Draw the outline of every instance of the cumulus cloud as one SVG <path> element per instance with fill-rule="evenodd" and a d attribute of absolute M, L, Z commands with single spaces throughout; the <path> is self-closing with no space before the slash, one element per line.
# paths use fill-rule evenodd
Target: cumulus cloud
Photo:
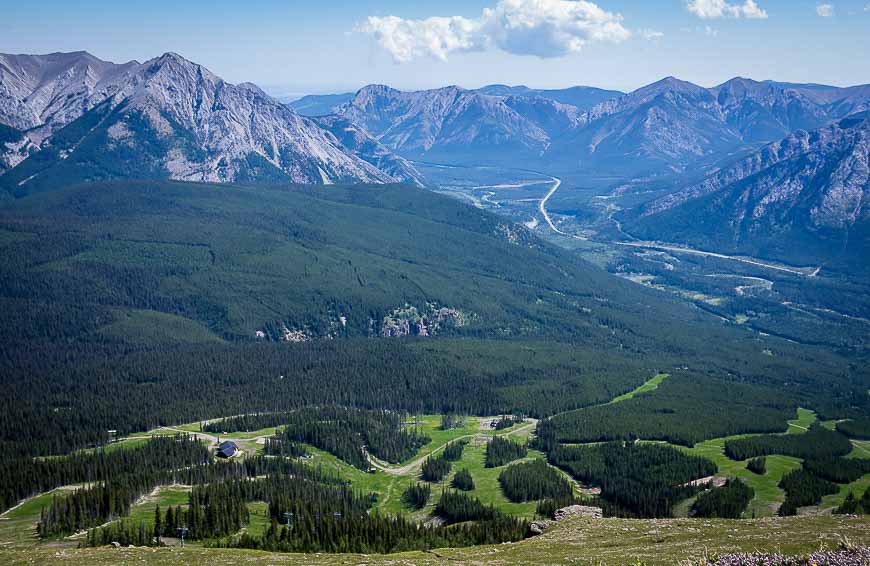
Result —
<path fill-rule="evenodd" d="M 688 0 L 687 4 L 687 8 L 690 12 L 703 19 L 732 18 L 766 19 L 768 16 L 767 12 L 759 6 L 755 0 L 745 0 L 742 4 L 730 2 L 726 0 Z"/>
<path fill-rule="evenodd" d="M 408 20 L 393 16 L 369 17 L 364 25 L 359 26 L 358 30 L 373 35 L 381 46 L 392 54 L 393 58 L 399 62 L 406 62 L 425 56 L 431 56 L 441 60 L 446 60 L 449 53 L 456 51 L 471 51 L 484 49 L 486 39 L 479 34 L 479 22 L 460 17 L 433 17 L 422 20 Z"/>
<path fill-rule="evenodd" d="M 632 35 L 622 24 L 622 15 L 603 10 L 595 3 L 583 0 L 500 0 L 494 8 L 484 9 L 480 17 L 472 19 L 459 16 L 447 17 L 433 17 L 415 20 L 391 16 L 382 17 L 370 16 L 355 29 L 370 35 L 399 62 L 407 62 L 424 56 L 444 60 L 453 52 L 465 52 L 496 48 L 518 55 L 533 55 L 543 58 L 558 57 L 581 50 L 587 43 L 597 41 L 622 42 Z"/>
<path fill-rule="evenodd" d="M 825 4 L 820 4 L 816 6 L 816 12 L 818 16 L 823 17 L 832 17 L 834 14 L 834 5 L 827 3 L 823 3 Z"/>

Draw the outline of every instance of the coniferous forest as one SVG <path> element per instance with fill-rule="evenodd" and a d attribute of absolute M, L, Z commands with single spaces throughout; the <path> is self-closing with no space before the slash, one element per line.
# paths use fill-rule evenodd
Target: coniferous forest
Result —
<path fill-rule="evenodd" d="M 402 500 L 409 508 L 417 510 L 422 509 L 427 503 L 431 495 L 431 486 L 426 483 L 414 483 L 409 485 L 403 493 Z"/>
<path fill-rule="evenodd" d="M 423 463 L 421 469 L 421 478 L 427 482 L 437 483 L 443 480 L 450 472 L 452 465 L 450 460 L 446 459 L 443 453 L 437 456 L 429 456 Z"/>
<path fill-rule="evenodd" d="M 795 435 L 762 435 L 726 441 L 725 452 L 728 457 L 736 460 L 740 460 L 773 454 L 779 454 L 808 459 L 831 458 L 848 454 L 852 449 L 852 445 L 846 437 L 838 432 L 829 430 L 819 424 L 814 424 L 805 434 Z"/>
<path fill-rule="evenodd" d="M 692 505 L 691 516 L 710 518 L 740 518 L 742 514 L 754 496 L 754 490 L 739 479 L 729 480 L 721 487 L 714 487 L 707 491 L 700 494 Z"/>
<path fill-rule="evenodd" d="M 840 489 L 836 484 L 816 476 L 810 472 L 803 469 L 799 469 L 789 473 L 783 477 L 779 484 L 786 494 L 786 498 L 779 510 L 779 515 L 783 516 L 796 515 L 799 507 L 818 504 L 825 495 L 837 493 Z"/>
<path fill-rule="evenodd" d="M 672 506 L 678 501 L 694 494 L 700 488 L 688 484 L 694 480 L 712 475 L 716 472 L 716 466 L 707 459 L 685 454 L 674 448 L 657 445 L 614 442 L 583 447 L 569 446 L 557 446 L 548 453 L 549 462 L 571 474 L 576 480 L 601 487 L 601 504 L 606 514 L 613 516 L 644 517 L 671 517 Z"/>
<path fill-rule="evenodd" d="M 5 388 L 0 407 L 0 511 L 28 497 L 65 486 L 41 511 L 36 533 L 48 541 L 88 529 L 83 545 L 154 545 L 185 527 L 188 538 L 206 545 L 295 552 L 385 552 L 516 541 L 528 536 L 528 525 L 475 496 L 475 476 L 461 463 L 467 440 L 455 440 L 423 461 L 420 476 L 400 496 L 410 514 L 431 504 L 447 527 L 426 527 L 404 515 L 387 515 L 373 509 L 378 495 L 355 490 L 353 484 L 302 459 L 323 450 L 361 471 L 414 458 L 431 441 L 408 415 L 441 414 L 441 432 L 465 426 L 465 415 L 496 416 L 495 432 L 511 428 L 528 416 L 541 420 L 529 446 L 498 435 L 486 444 L 485 464 L 510 502 L 535 502 L 541 516 L 576 502 L 601 506 L 608 517 L 668 517 L 677 502 L 703 490 L 690 482 L 717 472 L 714 463 L 644 439 L 686 445 L 734 434 L 762 433 L 726 443 L 727 456 L 741 460 L 782 453 L 804 459 L 803 468 L 784 477 L 782 514 L 791 514 L 868 472 L 867 460 L 842 458 L 851 450 L 850 438 L 865 438 L 870 378 L 865 367 L 824 348 L 757 339 L 727 325 L 711 325 L 702 312 L 619 279 L 499 218 L 435 194 L 406 187 L 261 188 L 223 187 L 220 200 L 197 184 L 111 181 L 31 195 L 0 210 L 0 382 Z M 198 421 L 211 436 L 273 429 L 260 454 L 217 462 L 210 447 L 183 434 L 108 445 L 109 437 Z M 752 494 L 747 486 L 735 481 L 700 494 L 692 511 L 698 516 L 739 516 Z M 159 508 L 149 525 L 126 518 L 135 502 L 159 485 L 191 485 L 187 503 Z M 821 419 L 843 419 L 834 432 L 815 425 L 804 435 L 782 435 L 798 406 L 813 408 Z M 410 312 L 442 316 L 430 334 L 400 335 Z M 263 534 L 249 534 L 252 503 L 266 507 L 269 523 Z M 565 474 L 602 490 L 597 498 L 578 498 Z M 659 374 L 668 374 L 656 389 L 610 403 Z M 866 494 L 844 502 L 843 510 L 866 508 Z M 548 461 L 529 460 L 529 447 L 543 451 Z"/>
<path fill-rule="evenodd" d="M 526 456 L 528 452 L 526 445 L 498 436 L 492 439 L 486 446 L 485 461 L 486 467 L 490 468 L 499 467 Z"/>
<path fill-rule="evenodd" d="M 505 468 L 499 475 L 499 482 L 506 497 L 513 502 L 535 501 L 545 499 L 565 500 L 573 497 L 573 489 L 571 485 L 561 473 L 542 460 L 537 459 L 531 462 L 514 464 Z"/>

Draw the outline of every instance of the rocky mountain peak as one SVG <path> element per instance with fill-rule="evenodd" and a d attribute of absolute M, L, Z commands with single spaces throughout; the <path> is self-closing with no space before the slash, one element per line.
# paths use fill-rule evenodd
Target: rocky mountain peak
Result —
<path fill-rule="evenodd" d="M 88 122 L 97 125 L 78 134 L 93 139 L 89 145 L 78 142 L 69 147 L 57 148 L 58 166 L 67 168 L 93 159 L 74 152 L 100 151 L 99 161 L 106 162 L 104 175 L 128 175 L 127 168 L 136 168 L 136 174 L 194 181 L 226 182 L 244 179 L 263 179 L 308 183 L 367 182 L 396 182 L 394 178 L 343 146 L 339 139 L 310 120 L 296 114 L 252 84 L 232 85 L 202 66 L 171 51 L 141 64 L 114 65 L 86 55 L 74 54 L 30 58 L 12 65 L 15 75 L 0 68 L 0 110 L 16 120 L 5 120 L 0 112 L 0 121 L 22 130 L 40 119 L 35 95 L 45 91 L 47 100 L 63 100 L 62 115 L 56 109 L 43 124 L 44 135 L 24 145 L 16 142 L 0 166 L 27 169 L 27 156 L 40 148 L 54 131 L 100 107 L 100 116 Z M 133 166 L 130 158 L 109 159 L 118 152 L 134 156 L 142 162 Z M 390 156 L 381 154 L 380 159 L 388 161 Z"/>

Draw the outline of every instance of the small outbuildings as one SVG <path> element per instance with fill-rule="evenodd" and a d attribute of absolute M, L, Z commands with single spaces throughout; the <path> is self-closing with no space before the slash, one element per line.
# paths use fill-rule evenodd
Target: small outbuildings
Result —
<path fill-rule="evenodd" d="M 219 444 L 216 456 L 222 458 L 230 458 L 234 456 L 237 452 L 238 448 L 235 442 L 231 441 L 224 441 Z"/>

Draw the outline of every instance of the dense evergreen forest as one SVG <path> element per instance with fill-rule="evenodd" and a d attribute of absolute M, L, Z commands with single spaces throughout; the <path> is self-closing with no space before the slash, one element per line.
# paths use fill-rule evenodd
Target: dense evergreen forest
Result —
<path fill-rule="evenodd" d="M 852 438 L 863 439 L 865 440 L 870 439 L 870 417 L 866 418 L 841 421 L 836 424 L 836 430 Z"/>
<path fill-rule="evenodd" d="M 166 474 L 174 470 L 189 468 L 204 464 L 212 460 L 209 451 L 199 442 L 186 436 L 172 437 L 154 437 L 143 445 L 125 449 L 112 450 L 100 449 L 90 452 L 80 452 L 61 458 L 46 458 L 0 461 L 0 511 L 4 511 L 27 497 L 65 485 L 114 482 L 103 494 L 109 499 L 103 512 L 104 516 L 126 508 L 129 504 L 130 494 L 140 492 L 146 484 L 153 486 L 168 479 Z"/>
<path fill-rule="evenodd" d="M 467 468 L 462 468 L 456 472 L 451 480 L 451 488 L 461 491 L 471 491 L 475 489 L 475 485 L 473 477 Z"/>
<path fill-rule="evenodd" d="M 402 501 L 410 508 L 416 510 L 422 509 L 427 504 L 431 494 L 431 486 L 426 483 L 411 483 L 402 494 Z"/>
<path fill-rule="evenodd" d="M 9 458 L 63 453 L 105 442 L 109 428 L 124 434 L 163 425 L 260 411 L 279 412 L 315 405 L 461 414 L 524 414 L 540 417 L 605 402 L 633 388 L 664 368 L 673 374 L 654 395 L 599 409 L 604 432 L 577 425 L 581 437 L 648 435 L 684 442 L 733 432 L 775 430 L 780 411 L 799 403 L 832 417 L 859 417 L 867 413 L 867 369 L 829 352 L 756 337 L 711 322 L 707 316 L 662 295 L 616 279 L 498 217 L 432 193 L 405 187 L 219 187 L 181 183 L 119 182 L 68 187 L 3 203 L 0 213 L 0 373 L 5 394 L 0 403 L 0 450 Z M 438 339 L 371 340 L 399 313 L 442 313 Z M 717 411 L 722 399 L 742 400 L 730 416 Z M 691 420 L 699 432 L 691 435 L 676 424 Z M 277 343 L 288 336 L 308 343 Z"/>
<path fill-rule="evenodd" d="M 864 475 L 870 473 L 870 459 L 862 458 L 825 457 L 805 460 L 802 465 L 804 469 L 820 478 L 834 482 L 843 484 L 853 482 L 860 478 Z"/>
<path fill-rule="evenodd" d="M 45 460 L 50 466 L 38 469 L 49 474 L 42 485 L 39 489 L 29 488 L 35 493 L 51 487 L 80 483 L 85 485 L 67 495 L 54 496 L 50 505 L 42 510 L 37 531 L 41 537 L 52 537 L 70 534 L 89 527 L 102 524 L 127 514 L 133 502 L 157 486 L 178 483 L 193 485 L 209 484 L 229 479 L 248 478 L 271 474 L 311 480 L 330 485 L 345 485 L 342 481 L 321 471 L 287 459 L 267 457 L 249 457 L 240 462 L 225 463 L 213 461 L 207 449 L 199 442 L 187 436 L 181 435 L 174 437 L 154 437 L 139 448 L 119 449 L 106 453 L 101 450 L 91 454 L 81 454 Z M 3 476 L 4 483 L 15 482 L 15 477 Z M 194 490 L 194 498 L 201 496 Z M 194 508 L 197 504 L 193 499 L 191 504 Z M 197 517 L 195 508 L 193 518 Z"/>
<path fill-rule="evenodd" d="M 455 490 L 443 490 L 435 510 L 435 514 L 442 518 L 449 524 L 471 521 L 494 521 L 503 519 L 504 515 L 493 506 L 484 504 L 478 499 L 470 495 Z"/>
<path fill-rule="evenodd" d="M 443 458 L 448 461 L 453 462 L 460 460 L 465 447 L 468 443 L 468 441 L 464 439 L 450 442 L 445 446 L 442 454 Z"/>
<path fill-rule="evenodd" d="M 799 507 L 819 504 L 823 496 L 838 493 L 840 488 L 830 481 L 820 478 L 802 468 L 786 474 L 778 485 L 786 492 L 786 499 L 780 507 L 778 513 L 782 516 L 796 515 Z"/>
<path fill-rule="evenodd" d="M 538 428 L 538 440 L 545 448 L 557 442 L 578 443 L 641 439 L 658 440 L 689 446 L 703 440 L 744 433 L 786 431 L 786 421 L 794 416 L 798 403 L 781 392 L 762 385 L 722 381 L 718 379 L 693 376 L 678 371 L 663 381 L 654 392 L 641 394 L 621 402 L 566 412 L 540 422 Z"/>
<path fill-rule="evenodd" d="M 450 472 L 452 465 L 450 460 L 446 459 L 443 453 L 437 456 L 429 456 L 423 463 L 421 469 L 421 478 L 425 481 L 435 483 L 442 481 Z"/>
<path fill-rule="evenodd" d="M 346 482 L 296 460 L 305 453 L 302 443 L 327 451 L 363 471 L 370 468 L 369 456 L 395 463 L 407 460 L 430 440 L 417 432 L 406 415 L 443 413 L 442 430 L 463 426 L 463 415 L 526 415 L 541 419 L 534 445 L 547 453 L 548 463 L 603 490 L 598 501 L 608 516 L 668 517 L 675 502 L 700 489 L 688 483 L 715 472 L 715 465 L 664 446 L 634 443 L 635 438 L 690 444 L 722 435 L 783 432 L 796 407 L 812 407 L 823 418 L 851 418 L 838 424 L 838 433 L 814 427 L 806 435 L 765 435 L 728 443 L 729 456 L 740 459 L 785 453 L 806 459 L 804 468 L 783 478 L 784 515 L 812 502 L 868 470 L 866 460 L 846 460 L 848 436 L 864 438 L 870 412 L 868 367 L 838 353 L 762 337 L 711 320 L 708 314 L 609 275 L 497 216 L 409 187 L 208 187 L 186 183 L 114 182 L 65 188 L 0 204 L 0 511 L 23 499 L 64 485 L 82 485 L 42 510 L 38 533 L 46 539 L 93 527 L 86 540 L 93 546 L 115 542 L 150 546 L 180 526 L 207 545 L 304 552 L 386 552 L 514 541 L 528 535 L 528 525 L 463 492 L 474 488 L 473 477 L 458 469 L 435 511 L 449 526 L 425 528 L 403 517 L 372 513 L 373 494 L 356 492 Z M 498 477 L 503 493 L 513 502 L 538 500 L 542 515 L 575 501 L 570 482 L 543 461 L 509 463 L 528 455 L 527 446 L 496 436 L 486 447 L 486 467 L 507 466 Z M 185 436 L 152 439 L 129 449 L 103 448 L 112 429 L 121 435 L 162 426 L 218 418 L 202 428 L 211 433 L 279 429 L 264 445 L 265 456 L 215 463 L 205 446 Z M 118 518 L 158 484 L 192 485 L 188 505 L 158 510 L 153 527 Z M 695 503 L 699 515 L 737 514 L 748 488 L 739 482 L 702 494 Z M 453 442 L 423 463 L 422 480 L 447 479 L 466 442 Z M 247 504 L 265 501 L 271 524 L 263 536 L 239 534 L 249 521 Z M 402 496 L 409 509 L 422 509 L 431 499 L 431 485 L 411 484 Z M 606 405 L 662 371 L 670 376 L 654 391 Z M 495 422 L 503 430 L 523 419 L 505 416 Z M 579 448 L 562 443 L 605 442 Z"/>
<path fill-rule="evenodd" d="M 852 445 L 846 437 L 838 432 L 829 430 L 815 422 L 805 434 L 762 435 L 730 440 L 725 443 L 725 453 L 730 459 L 739 460 L 774 454 L 788 455 L 804 459 L 827 459 L 848 454 L 852 449 Z"/>
<path fill-rule="evenodd" d="M 750 459 L 747 463 L 747 469 L 752 472 L 758 475 L 763 475 L 767 472 L 766 463 L 766 458 L 762 456 Z"/>
<path fill-rule="evenodd" d="M 601 487 L 601 505 L 608 516 L 649 517 L 671 517 L 673 504 L 695 493 L 700 488 L 689 485 L 694 480 L 712 475 L 718 470 L 711 461 L 701 457 L 689 456 L 678 450 L 667 446 L 648 444 L 613 442 L 588 446 L 556 446 L 549 451 L 548 458 L 550 463 L 566 471 L 579 481 Z"/>
<path fill-rule="evenodd" d="M 545 499 L 562 500 L 570 499 L 574 493 L 571 485 L 559 471 L 551 467 L 543 460 L 537 459 L 530 462 L 523 462 L 511 465 L 504 469 L 500 474 L 498 479 L 503 492 L 508 499 L 514 502 L 520 502 L 533 501 Z"/>
<path fill-rule="evenodd" d="M 700 494 L 693 504 L 690 512 L 691 516 L 710 518 L 730 518 L 735 519 L 740 518 L 754 495 L 754 490 L 739 479 L 730 479 L 722 487 L 714 487 Z"/>
<path fill-rule="evenodd" d="M 371 496 L 355 493 L 347 485 L 329 481 L 321 481 L 312 471 L 298 475 L 273 475 L 258 479 L 232 479 L 194 487 L 187 508 L 169 508 L 151 528 L 142 533 L 126 521 L 92 530 L 87 539 L 90 544 L 99 545 L 125 538 L 155 545 L 160 536 L 172 536 L 178 526 L 187 528 L 187 539 L 205 540 L 208 545 L 290 552 L 374 552 L 383 553 L 434 548 L 444 546 L 462 546 L 520 540 L 528 535 L 528 526 L 525 522 L 507 517 L 495 512 L 478 515 L 477 522 L 455 528 L 425 527 L 401 517 L 388 517 L 370 513 Z M 245 504 L 253 501 L 264 501 L 268 503 L 271 525 L 261 538 L 237 533 L 250 519 Z M 449 507 L 456 514 L 463 512 L 460 505 Z"/>
<path fill-rule="evenodd" d="M 495 436 L 486 444 L 485 459 L 485 467 L 490 468 L 499 467 L 518 459 L 523 458 L 528 454 L 528 449 L 526 445 L 500 436 Z"/>

